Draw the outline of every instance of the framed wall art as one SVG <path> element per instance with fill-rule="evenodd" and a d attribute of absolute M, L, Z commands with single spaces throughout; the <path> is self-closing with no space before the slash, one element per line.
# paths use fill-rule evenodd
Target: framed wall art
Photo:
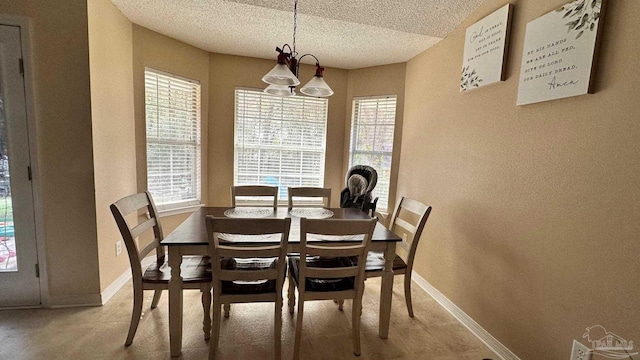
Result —
<path fill-rule="evenodd" d="M 592 92 L 598 43 L 601 33 L 601 25 L 605 0 L 576 0 L 563 5 L 556 9 L 528 23 L 526 29 L 518 90 L 517 105 L 522 105 L 586 94 Z"/>
<path fill-rule="evenodd" d="M 513 9 L 513 4 L 507 4 L 469 27 L 466 31 L 460 87 L 460 93 L 505 80 L 506 55 L 509 39 L 511 16 Z"/>

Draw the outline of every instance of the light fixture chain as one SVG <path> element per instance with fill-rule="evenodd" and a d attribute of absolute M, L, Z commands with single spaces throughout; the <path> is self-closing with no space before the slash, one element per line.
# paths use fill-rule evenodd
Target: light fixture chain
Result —
<path fill-rule="evenodd" d="M 302 55 L 298 58 L 298 54 L 296 50 L 297 22 L 297 10 L 298 0 L 293 0 L 294 7 L 293 26 L 293 33 L 292 46 L 286 43 L 281 47 L 275 47 L 278 54 L 278 62 L 275 67 L 264 76 L 262 80 L 270 85 L 263 91 L 269 94 L 279 96 L 295 96 L 294 88 L 301 83 L 298 78 L 299 67 L 303 58 L 307 56 L 313 57 L 316 61 L 316 73 L 310 82 L 299 90 L 300 92 L 308 96 L 319 97 L 329 97 L 335 92 L 327 85 L 323 79 L 323 72 L 324 68 L 320 66 L 318 58 L 314 55 L 309 53 Z"/>
<path fill-rule="evenodd" d="M 297 22 L 297 0 L 294 0 L 294 19 L 293 26 L 293 43 L 292 56 L 296 57 L 297 56 L 296 49 L 296 42 Z"/>

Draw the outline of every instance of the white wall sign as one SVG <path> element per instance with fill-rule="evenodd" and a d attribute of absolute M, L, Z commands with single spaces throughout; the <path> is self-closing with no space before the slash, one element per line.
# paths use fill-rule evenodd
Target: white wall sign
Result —
<path fill-rule="evenodd" d="M 604 8 L 603 0 L 577 0 L 566 4 L 527 24 L 525 38 L 519 82 L 517 105 L 522 105 L 562 98 L 585 94 L 591 91 L 596 51 L 597 40 L 600 30 L 599 24 Z"/>
<path fill-rule="evenodd" d="M 465 38 L 464 53 L 460 86 L 460 92 L 462 92 L 480 87 L 504 80 L 505 60 L 508 42 L 511 14 L 513 5 L 508 4 L 506 5 L 467 28 Z"/>

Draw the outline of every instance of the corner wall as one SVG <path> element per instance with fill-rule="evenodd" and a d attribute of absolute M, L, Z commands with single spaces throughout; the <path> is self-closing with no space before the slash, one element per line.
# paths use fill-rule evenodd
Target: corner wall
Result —
<path fill-rule="evenodd" d="M 565 1 L 529 0 L 512 1 L 515 5 L 506 81 L 467 93 L 458 93 L 465 28 L 503 5 L 505 1 L 487 0 L 452 33 L 444 40 L 407 63 L 405 114 L 397 194 L 412 197 L 434 207 L 416 256 L 415 270 L 522 359 L 560 359 L 569 357 L 573 338 L 586 343 L 582 337 L 586 327 L 598 324 L 626 339 L 638 342 L 640 336 L 638 299 L 640 295 L 640 225 L 638 218 L 640 211 L 640 133 L 637 68 L 640 50 L 636 35 L 640 30 L 635 14 L 640 13 L 640 3 L 633 0 L 608 1 L 597 76 L 596 93 L 524 106 L 515 106 L 526 23 L 562 5 Z"/>
<path fill-rule="evenodd" d="M 91 87 L 93 143 L 96 209 L 96 218 L 98 233 L 98 252 L 100 271 L 100 289 L 104 296 L 105 289 L 129 269 L 129 260 L 123 243 L 121 255 L 116 256 L 115 243 L 123 240 L 109 208 L 110 204 L 123 197 L 137 192 L 136 174 L 135 129 L 133 99 L 133 55 L 132 24 L 109 0 L 90 0 L 87 2 L 89 25 L 89 55 L 91 75 Z"/>

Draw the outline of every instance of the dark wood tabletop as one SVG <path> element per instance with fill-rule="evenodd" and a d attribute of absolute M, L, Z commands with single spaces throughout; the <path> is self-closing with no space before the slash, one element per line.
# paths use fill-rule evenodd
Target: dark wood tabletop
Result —
<path fill-rule="evenodd" d="M 218 217 L 225 217 L 225 211 L 235 208 L 229 207 L 202 207 L 196 211 L 166 237 L 160 244 L 170 246 L 207 245 L 208 241 L 205 218 L 207 214 Z M 299 243 L 299 217 L 290 214 L 288 208 L 284 207 L 279 207 L 274 210 L 271 208 L 262 208 L 266 213 L 266 209 L 273 210 L 270 214 L 261 217 L 270 218 L 285 218 L 289 217 L 292 219 L 289 240 L 290 243 Z M 365 213 L 358 209 L 350 208 L 330 208 L 333 213 L 332 219 L 369 219 L 370 217 Z M 373 242 L 398 242 L 402 239 L 381 224 L 377 222 L 372 239 Z"/>

